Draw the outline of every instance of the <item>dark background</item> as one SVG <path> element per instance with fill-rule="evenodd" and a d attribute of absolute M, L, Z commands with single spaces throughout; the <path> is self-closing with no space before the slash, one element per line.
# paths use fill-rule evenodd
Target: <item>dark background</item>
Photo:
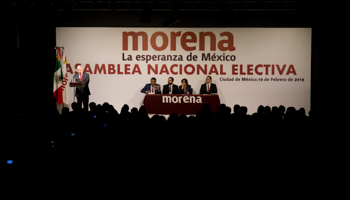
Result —
<path fill-rule="evenodd" d="M 52 95 L 53 85 L 53 76 L 55 65 L 55 27 L 61 27 L 312 27 L 311 109 L 313 113 L 327 112 L 332 113 L 341 111 L 344 107 L 346 90 L 345 90 L 349 41 L 348 31 L 349 7 L 348 1 L 60 1 L 56 0 L 52 1 L 35 0 L 21 1 L 6 0 L 1 2 L 3 23 L 1 27 L 3 34 L 1 45 L 3 49 L 1 56 L 1 83 L 0 97 L 21 104 L 33 104 L 39 107 L 55 106 L 55 101 Z"/>

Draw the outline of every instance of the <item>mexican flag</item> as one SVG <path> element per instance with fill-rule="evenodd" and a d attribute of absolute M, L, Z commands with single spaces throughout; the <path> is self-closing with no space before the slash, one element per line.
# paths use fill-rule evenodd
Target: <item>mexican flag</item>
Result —
<path fill-rule="evenodd" d="M 55 47 L 56 51 L 56 65 L 53 80 L 53 94 L 56 100 L 58 105 L 61 106 L 62 104 L 66 104 L 66 107 L 69 107 L 69 92 L 67 86 L 68 88 L 68 76 L 66 68 L 67 61 L 66 56 L 66 50 L 62 47 Z"/>

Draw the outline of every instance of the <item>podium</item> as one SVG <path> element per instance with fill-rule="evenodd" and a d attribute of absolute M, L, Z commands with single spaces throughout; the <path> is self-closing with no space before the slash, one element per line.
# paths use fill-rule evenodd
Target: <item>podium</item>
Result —
<path fill-rule="evenodd" d="M 70 82 L 69 85 L 71 87 L 84 87 L 84 83 L 82 82 Z"/>
<path fill-rule="evenodd" d="M 82 82 L 70 82 L 69 85 L 69 87 L 76 88 L 82 88 L 86 85 Z M 77 90 L 73 89 L 73 96 L 75 100 L 76 95 L 76 91 Z M 78 100 L 74 101 L 77 102 L 77 101 Z"/>

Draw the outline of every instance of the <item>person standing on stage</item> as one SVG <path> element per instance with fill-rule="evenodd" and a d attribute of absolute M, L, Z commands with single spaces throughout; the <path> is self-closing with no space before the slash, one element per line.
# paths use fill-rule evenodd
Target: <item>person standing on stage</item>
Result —
<path fill-rule="evenodd" d="M 216 84 L 211 83 L 212 81 L 212 80 L 211 76 L 207 76 L 206 79 L 206 83 L 201 85 L 200 92 L 200 94 L 208 94 L 217 93 L 217 89 Z"/>
<path fill-rule="evenodd" d="M 82 108 L 82 104 L 83 104 L 84 110 L 87 111 L 88 111 L 89 99 L 89 95 L 91 95 L 89 88 L 89 84 L 90 80 L 89 75 L 90 74 L 82 72 L 84 71 L 82 67 L 79 65 L 77 68 L 77 72 L 79 73 L 74 74 L 73 79 L 76 82 L 80 82 L 84 83 L 84 87 L 76 87 L 76 90 L 75 95 L 77 98 L 77 102 L 80 108 Z"/>
<path fill-rule="evenodd" d="M 187 79 L 183 78 L 181 82 L 182 82 L 182 85 L 180 86 L 179 87 L 178 93 L 181 94 L 192 94 L 193 91 L 190 85 L 188 85 L 188 83 Z"/>
<path fill-rule="evenodd" d="M 178 86 L 174 84 L 173 83 L 174 80 L 173 77 L 169 77 L 168 80 L 168 84 L 163 86 L 163 94 L 178 94 Z"/>
<path fill-rule="evenodd" d="M 156 78 L 152 77 L 154 78 L 151 78 L 151 82 L 150 84 L 146 84 L 142 90 L 141 89 L 141 93 L 152 94 L 161 94 L 160 85 L 158 84 L 156 84 Z"/>

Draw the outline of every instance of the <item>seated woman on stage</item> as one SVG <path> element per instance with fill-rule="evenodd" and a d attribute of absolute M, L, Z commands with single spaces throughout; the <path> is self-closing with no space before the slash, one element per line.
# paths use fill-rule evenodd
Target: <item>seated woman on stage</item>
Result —
<path fill-rule="evenodd" d="M 182 79 L 182 85 L 180 86 L 179 87 L 178 93 L 181 94 L 192 94 L 192 89 L 190 85 L 188 85 L 188 83 L 187 79 Z"/>

